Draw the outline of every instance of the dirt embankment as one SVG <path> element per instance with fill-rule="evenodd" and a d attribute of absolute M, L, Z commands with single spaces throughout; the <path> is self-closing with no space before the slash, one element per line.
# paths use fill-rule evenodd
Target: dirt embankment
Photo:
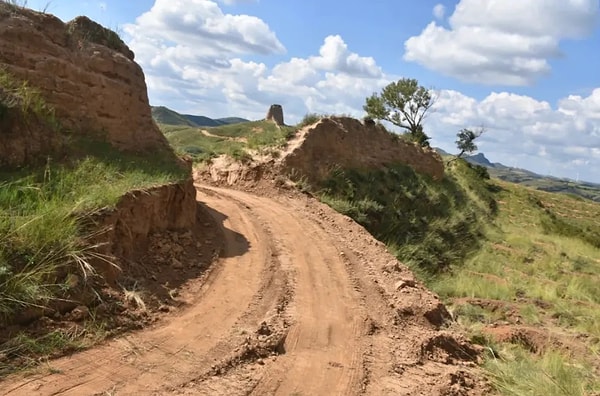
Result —
<path fill-rule="evenodd" d="M 84 17 L 79 17 L 66 24 L 56 17 L 0 2 L 0 68 L 14 77 L 39 91 L 44 100 L 54 109 L 56 117 L 63 127 L 76 134 L 87 135 L 96 132 L 104 133 L 103 138 L 119 149 L 132 150 L 167 148 L 168 144 L 152 119 L 144 76 L 141 68 L 134 60 L 134 55 L 115 33 Z M 29 162 L 37 153 L 46 154 L 49 148 L 45 145 L 30 144 L 32 139 L 48 137 L 32 135 L 34 131 L 24 135 L 7 127 L 2 138 L 4 144 L 0 146 L 0 157 L 11 159 L 10 165 L 18 166 Z M 16 151 L 20 156 L 12 152 L 21 146 L 30 148 Z"/>
<path fill-rule="evenodd" d="M 195 198 L 196 194 L 191 178 L 184 182 L 157 187 L 145 190 L 131 191 L 121 198 L 115 209 L 97 214 L 94 219 L 94 228 L 100 231 L 95 242 L 104 245 L 99 249 L 103 253 L 114 257 L 123 265 L 128 262 L 138 260 L 144 253 L 147 247 L 148 239 L 151 235 L 169 230 L 191 230 L 196 222 L 196 215 L 197 203 Z M 102 275 L 108 283 L 114 283 L 122 271 L 113 266 L 103 263 L 100 259 L 97 263 L 101 268 Z"/>
<path fill-rule="evenodd" d="M 207 214 L 197 213 L 194 184 L 191 179 L 184 182 L 165 185 L 145 190 L 132 191 L 124 195 L 114 209 L 103 209 L 85 220 L 89 232 L 87 261 L 92 267 L 84 270 L 90 277 L 86 280 L 73 268 L 66 268 L 58 274 L 58 278 L 66 277 L 65 283 L 70 286 L 63 296 L 46 308 L 33 308 L 25 310 L 6 323 L 13 325 L 0 340 L 10 339 L 10 334 L 29 329 L 30 324 L 38 328 L 36 321 L 45 316 L 68 321 L 72 310 L 78 307 L 87 311 L 79 320 L 89 319 L 88 313 L 103 303 L 104 296 L 116 304 L 127 297 L 122 293 L 127 289 L 145 290 L 147 302 L 143 308 L 148 310 L 159 309 L 160 299 L 166 295 L 157 277 L 157 269 L 164 283 L 170 281 L 172 289 L 189 277 L 197 276 L 196 270 L 188 274 L 184 267 L 188 259 L 184 247 L 192 256 L 196 249 L 208 251 L 208 261 L 203 269 L 211 262 L 214 246 L 195 245 L 198 238 L 217 238 L 207 234 L 207 227 L 211 228 L 212 224 L 201 225 L 207 221 L 198 218 Z M 169 265 L 168 271 L 161 271 L 161 265 Z M 105 306 L 101 310 L 109 310 L 116 307 Z M 185 235 L 181 239 L 176 235 Z M 173 268 L 173 262 L 179 263 Z"/>
<path fill-rule="evenodd" d="M 403 140 L 397 135 L 391 133 L 375 123 L 363 123 L 350 117 L 329 117 L 322 119 L 316 123 L 298 130 L 295 135 L 282 150 L 272 149 L 279 155 L 255 155 L 252 159 L 242 163 L 226 156 L 221 156 L 212 160 L 206 169 L 196 171 L 196 177 L 203 179 L 210 173 L 210 182 L 226 185 L 239 185 L 252 186 L 264 180 L 290 176 L 294 180 L 305 179 L 309 184 L 316 185 L 336 169 L 376 169 L 386 165 L 403 164 L 410 166 L 417 172 L 429 175 L 436 180 L 441 180 L 444 175 L 444 166 L 441 157 L 433 150 Z"/>
<path fill-rule="evenodd" d="M 283 171 L 287 173 L 296 172 L 307 178 L 310 183 L 317 182 L 328 176 L 330 172 L 336 168 L 349 169 L 377 168 L 389 164 L 401 163 L 410 166 L 420 173 L 427 174 L 438 180 L 442 178 L 444 173 L 444 167 L 440 156 L 434 151 L 403 140 L 396 135 L 389 133 L 382 127 L 374 123 L 362 123 L 358 120 L 346 117 L 333 117 L 322 119 L 317 123 L 300 131 L 282 156 Z"/>

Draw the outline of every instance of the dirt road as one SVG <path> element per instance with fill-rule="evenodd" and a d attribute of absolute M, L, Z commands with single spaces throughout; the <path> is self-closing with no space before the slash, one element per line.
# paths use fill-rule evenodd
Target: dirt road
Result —
<path fill-rule="evenodd" d="M 179 315 L 167 317 L 161 326 L 120 337 L 96 348 L 53 361 L 39 374 L 27 377 L 12 377 L 0 384 L 0 394 L 13 395 L 161 395 L 165 394 L 246 395 L 477 395 L 486 392 L 474 368 L 475 350 L 452 334 L 439 328 L 447 314 L 435 296 L 416 283 L 408 270 L 401 265 L 376 241 L 359 226 L 316 201 L 293 194 L 265 197 L 239 191 L 202 186 L 197 196 L 224 233 L 225 247 L 222 256 L 205 282 L 191 282 L 181 294 L 187 305 Z"/>

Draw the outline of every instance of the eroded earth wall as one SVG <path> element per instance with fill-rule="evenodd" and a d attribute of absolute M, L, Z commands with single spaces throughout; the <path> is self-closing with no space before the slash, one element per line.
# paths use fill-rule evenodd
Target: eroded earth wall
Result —
<path fill-rule="evenodd" d="M 309 182 L 317 182 L 324 179 L 337 167 L 345 169 L 352 168 L 365 169 L 378 168 L 389 164 L 402 163 L 410 166 L 417 172 L 429 175 L 438 181 L 443 177 L 444 169 L 441 157 L 432 149 L 424 148 L 412 143 L 404 141 L 375 123 L 362 123 L 356 119 L 344 117 L 333 117 L 323 119 L 303 131 L 304 140 L 293 149 L 283 160 L 284 169 L 289 173 L 298 173 L 307 178 Z"/>

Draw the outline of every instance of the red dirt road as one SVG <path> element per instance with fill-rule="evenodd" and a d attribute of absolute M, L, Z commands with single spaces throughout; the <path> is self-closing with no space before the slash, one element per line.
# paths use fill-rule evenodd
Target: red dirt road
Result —
<path fill-rule="evenodd" d="M 206 281 L 190 282 L 181 293 L 187 304 L 178 315 L 169 316 L 157 327 L 129 334 L 89 350 L 49 362 L 49 368 L 29 377 L 15 376 L 0 383 L 0 395 L 161 395 L 166 394 L 249 395 L 480 395 L 487 391 L 473 362 L 476 358 L 474 350 L 457 336 L 440 328 L 445 311 L 435 296 L 414 281 L 409 271 L 386 252 L 384 247 L 354 222 L 312 199 L 294 194 L 265 197 L 240 191 L 200 186 L 198 196 L 220 228 L 225 240 L 225 249 Z"/>

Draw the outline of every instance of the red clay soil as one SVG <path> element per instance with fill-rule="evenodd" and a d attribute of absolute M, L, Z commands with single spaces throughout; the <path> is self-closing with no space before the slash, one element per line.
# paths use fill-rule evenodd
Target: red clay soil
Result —
<path fill-rule="evenodd" d="M 353 221 L 311 198 L 294 192 L 272 193 L 262 196 L 246 192 L 199 185 L 198 198 L 218 225 L 225 241 L 221 256 L 205 279 L 187 283 L 177 299 L 185 303 L 156 327 L 121 336 L 95 348 L 48 362 L 49 369 L 27 376 L 15 375 L 0 383 L 0 393 L 7 395 L 153 395 L 176 394 L 199 395 L 481 395 L 490 392 L 477 367 L 478 350 L 445 327 L 450 316 L 439 299 L 416 281 L 410 271 L 385 250 L 384 246 Z"/>

